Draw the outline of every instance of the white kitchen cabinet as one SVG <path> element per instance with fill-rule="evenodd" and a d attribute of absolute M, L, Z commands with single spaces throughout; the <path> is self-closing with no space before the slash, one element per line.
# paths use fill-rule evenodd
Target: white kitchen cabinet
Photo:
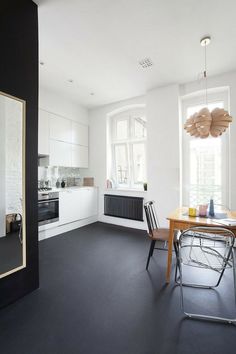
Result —
<path fill-rule="evenodd" d="M 49 161 L 50 166 L 58 166 L 71 167 L 71 144 L 55 140 L 51 139 L 50 140 L 50 154 Z"/>
<path fill-rule="evenodd" d="M 76 221 L 81 219 L 80 213 L 79 202 L 79 190 L 74 191 L 68 190 L 64 190 L 66 191 L 60 192 L 59 199 L 59 221 L 61 225 Z"/>
<path fill-rule="evenodd" d="M 45 111 L 40 109 L 39 112 L 39 117 L 38 136 L 38 154 L 41 155 L 49 155 L 49 113 Z"/>
<path fill-rule="evenodd" d="M 42 165 L 47 166 L 49 165 L 54 166 L 77 167 L 82 168 L 88 168 L 88 126 L 76 122 L 71 120 L 40 109 L 39 114 L 39 125 L 38 148 L 39 155 L 47 155 L 50 157 L 46 160 L 41 160 Z"/>
<path fill-rule="evenodd" d="M 65 190 L 60 192 L 59 201 L 59 219 L 60 225 L 62 225 L 91 217 L 97 214 L 98 210 L 97 205 L 97 188 L 80 188 L 78 189 L 71 189 Z"/>
<path fill-rule="evenodd" d="M 72 144 L 71 146 L 72 148 L 72 159 L 71 166 L 73 167 L 88 168 L 88 147 L 79 145 Z"/>
<path fill-rule="evenodd" d="M 85 146 L 88 146 L 88 126 L 78 123 L 73 121 L 72 124 L 72 142 L 73 144 L 77 144 Z"/>
<path fill-rule="evenodd" d="M 87 218 L 97 214 L 97 189 L 95 188 L 84 188 L 80 190 L 80 199 L 82 208 L 80 213 L 81 219 Z"/>
<path fill-rule="evenodd" d="M 50 114 L 50 139 L 52 139 L 69 143 L 71 143 L 72 137 L 72 133 L 71 135 L 72 129 L 72 121 L 68 119 L 52 114 Z"/>

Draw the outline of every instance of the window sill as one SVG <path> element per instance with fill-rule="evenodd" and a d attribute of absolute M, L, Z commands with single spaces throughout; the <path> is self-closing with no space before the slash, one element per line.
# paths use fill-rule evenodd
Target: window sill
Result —
<path fill-rule="evenodd" d="M 106 188 L 105 191 L 115 191 L 120 192 L 118 191 L 125 192 L 130 192 L 143 193 L 147 193 L 147 191 L 145 191 L 142 189 L 134 189 L 128 188 L 130 189 L 126 188 L 128 189 L 120 188 Z"/>

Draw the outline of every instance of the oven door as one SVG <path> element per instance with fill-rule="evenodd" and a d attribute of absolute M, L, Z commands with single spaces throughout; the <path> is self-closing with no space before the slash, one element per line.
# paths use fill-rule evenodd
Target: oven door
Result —
<path fill-rule="evenodd" d="M 59 220 L 59 199 L 50 199 L 46 200 L 42 200 L 38 201 L 38 222 L 39 226 L 55 222 Z"/>

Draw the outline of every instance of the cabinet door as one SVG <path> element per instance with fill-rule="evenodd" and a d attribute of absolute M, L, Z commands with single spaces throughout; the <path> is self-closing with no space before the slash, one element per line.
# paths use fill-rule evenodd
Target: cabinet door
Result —
<path fill-rule="evenodd" d="M 55 140 L 50 139 L 50 165 L 53 166 L 58 166 L 71 167 L 71 144 Z"/>
<path fill-rule="evenodd" d="M 66 190 L 62 192 L 60 192 L 59 203 L 59 221 L 61 225 L 80 220 L 82 218 L 81 215 L 81 211 L 83 207 L 80 200 L 80 190 L 76 191 Z"/>
<path fill-rule="evenodd" d="M 97 214 L 98 210 L 97 205 L 98 201 L 97 200 L 97 188 L 82 188 L 77 190 L 67 190 L 60 192 L 59 203 L 59 220 L 61 225 L 69 223 L 88 218 Z"/>
<path fill-rule="evenodd" d="M 81 212 L 80 214 L 82 219 L 90 217 L 96 215 L 98 211 L 97 204 L 98 204 L 97 197 L 97 189 L 95 188 L 82 188 L 80 191 L 80 199 L 82 207 Z"/>
<path fill-rule="evenodd" d="M 72 142 L 73 144 L 77 144 L 85 146 L 88 146 L 88 126 L 76 122 L 72 122 Z"/>
<path fill-rule="evenodd" d="M 43 155 L 49 155 L 49 113 L 43 110 L 39 110 L 39 118 L 38 137 L 38 154 Z"/>
<path fill-rule="evenodd" d="M 72 137 L 71 137 L 72 121 L 68 119 L 52 114 L 50 114 L 50 138 L 53 139 L 69 143 L 71 143 L 71 141 Z"/>
<path fill-rule="evenodd" d="M 88 147 L 77 145 L 72 144 L 72 167 L 88 168 Z"/>

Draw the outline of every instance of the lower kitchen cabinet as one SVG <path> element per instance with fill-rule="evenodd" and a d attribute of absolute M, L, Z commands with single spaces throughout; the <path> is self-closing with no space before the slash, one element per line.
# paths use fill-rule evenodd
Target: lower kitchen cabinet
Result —
<path fill-rule="evenodd" d="M 71 189 L 65 190 L 60 192 L 59 203 L 59 221 L 60 225 L 66 224 L 91 217 L 97 214 L 98 210 L 97 205 L 98 202 L 97 197 L 97 188 L 91 188 L 93 187 L 88 188 L 84 187 L 84 188 L 75 189 Z"/>

